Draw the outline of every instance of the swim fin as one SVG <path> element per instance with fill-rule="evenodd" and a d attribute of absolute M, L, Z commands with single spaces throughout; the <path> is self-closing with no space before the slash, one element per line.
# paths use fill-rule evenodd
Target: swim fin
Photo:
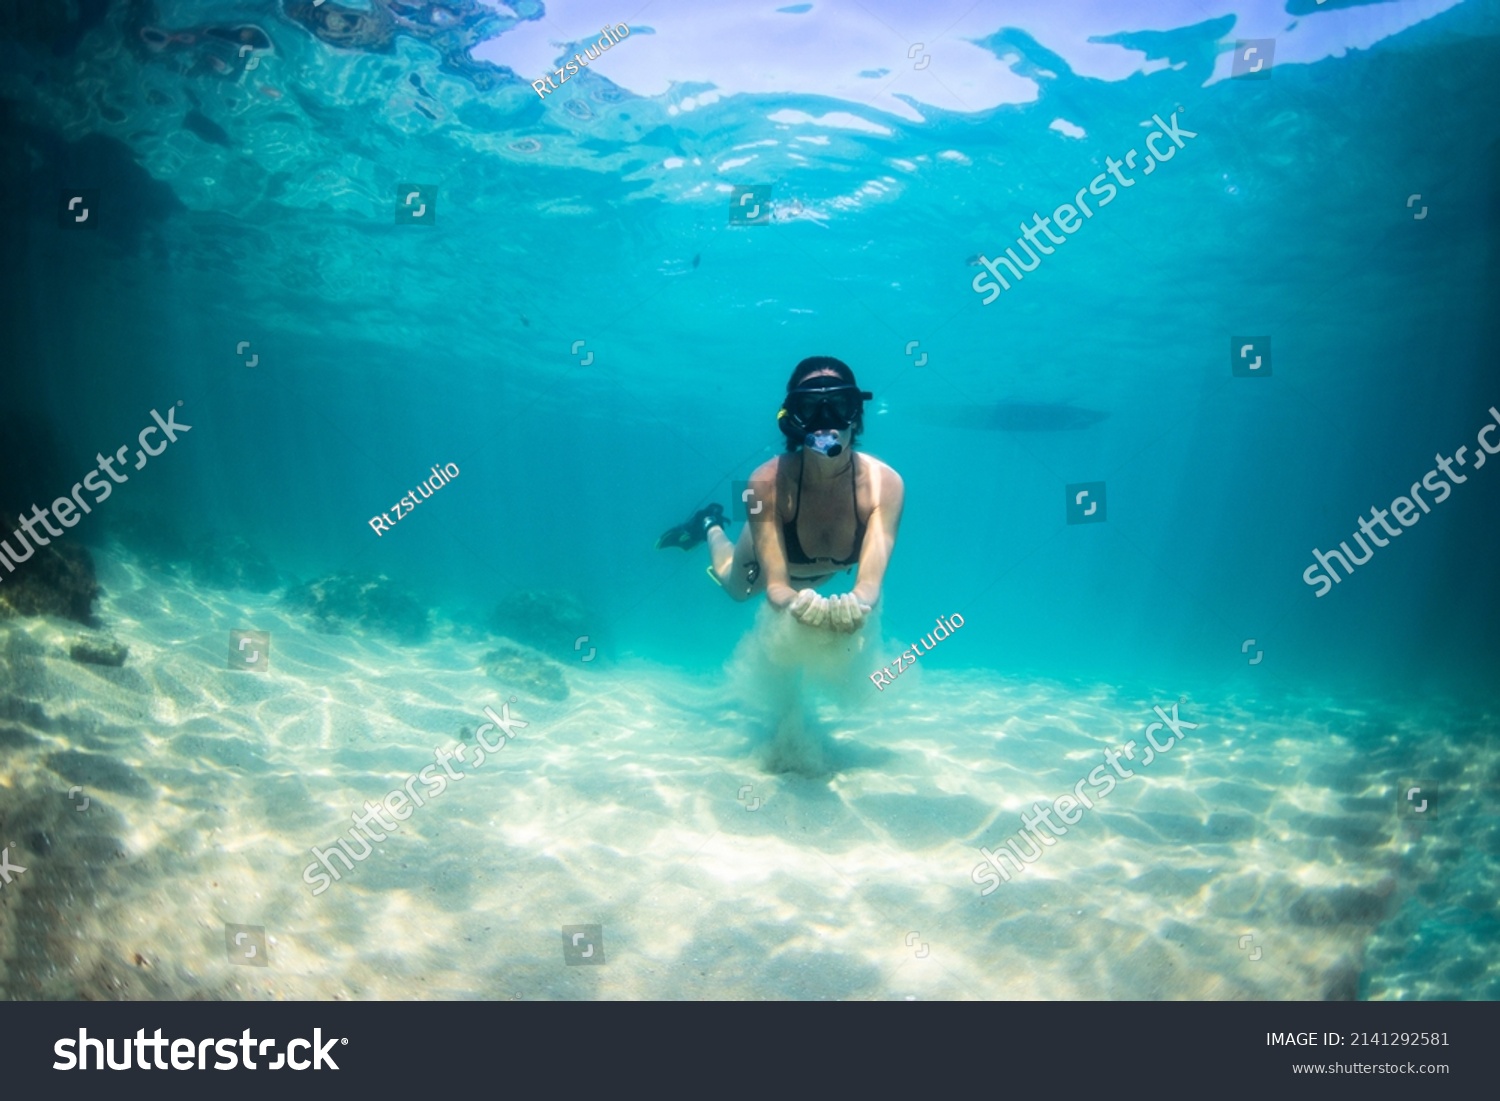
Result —
<path fill-rule="evenodd" d="M 725 519 L 722 507 L 716 502 L 698 511 L 688 520 L 667 530 L 657 540 L 656 549 L 672 547 L 688 550 L 704 542 L 709 528 L 715 526 L 725 527 Z"/>

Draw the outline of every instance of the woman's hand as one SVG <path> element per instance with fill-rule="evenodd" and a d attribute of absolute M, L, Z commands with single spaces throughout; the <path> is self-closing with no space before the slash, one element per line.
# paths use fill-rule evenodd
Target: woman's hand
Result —
<path fill-rule="evenodd" d="M 795 618 L 809 627 L 821 627 L 827 624 L 829 613 L 829 601 L 811 589 L 801 589 L 788 606 L 787 610 Z"/>
<path fill-rule="evenodd" d="M 855 593 L 848 593 L 829 598 L 829 624 L 832 629 L 842 632 L 851 633 L 862 628 L 871 610 L 871 606 L 861 601 Z"/>
<path fill-rule="evenodd" d="M 866 604 L 854 593 L 841 594 L 833 597 L 822 597 L 809 588 L 799 591 L 786 609 L 800 622 L 809 627 L 822 628 L 842 633 L 851 633 L 862 628 L 871 610 L 870 605 Z"/>

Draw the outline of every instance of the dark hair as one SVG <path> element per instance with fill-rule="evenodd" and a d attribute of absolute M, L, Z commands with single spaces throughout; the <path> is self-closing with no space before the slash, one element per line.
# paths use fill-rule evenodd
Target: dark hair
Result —
<path fill-rule="evenodd" d="M 845 363 L 833 357 L 823 356 L 807 357 L 796 365 L 788 381 L 786 388 L 788 392 L 796 388 L 811 375 L 829 372 L 836 374 L 842 381 L 852 386 L 857 386 L 853 372 Z"/>
<path fill-rule="evenodd" d="M 786 387 L 788 393 L 802 385 L 810 376 L 831 373 L 848 385 L 858 387 L 853 371 L 842 360 L 827 356 L 814 356 L 806 358 L 797 364 L 789 378 Z M 862 409 L 851 426 L 850 447 L 854 446 L 864 429 Z M 803 441 L 788 434 L 786 451 L 796 451 Z"/>

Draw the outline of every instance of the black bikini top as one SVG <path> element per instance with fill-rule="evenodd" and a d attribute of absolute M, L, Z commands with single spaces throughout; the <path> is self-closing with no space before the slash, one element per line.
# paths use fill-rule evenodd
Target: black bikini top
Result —
<path fill-rule="evenodd" d="M 803 549 L 797 533 L 796 525 L 800 510 L 802 491 L 802 476 L 805 469 L 805 456 L 801 460 L 803 465 L 799 467 L 799 474 L 796 512 L 792 519 L 783 523 L 783 532 L 788 564 L 810 565 L 820 561 L 830 562 L 841 567 L 857 565 L 867 524 L 859 519 L 857 492 L 857 458 L 851 454 L 851 495 L 853 502 L 856 529 L 850 559 L 844 560 L 827 558 L 821 559 L 810 558 Z"/>

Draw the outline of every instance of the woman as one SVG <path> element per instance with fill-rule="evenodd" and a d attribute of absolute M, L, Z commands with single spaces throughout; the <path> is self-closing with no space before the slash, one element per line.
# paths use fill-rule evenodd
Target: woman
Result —
<path fill-rule="evenodd" d="M 753 473 L 743 498 L 750 521 L 733 544 L 725 533 L 723 508 L 714 503 L 660 537 L 656 546 L 692 547 L 707 540 L 713 562 L 709 573 L 736 602 L 764 591 L 772 606 L 787 611 L 806 626 L 844 632 L 859 630 L 878 601 L 901 518 L 904 492 L 901 476 L 883 462 L 854 450 L 863 426 L 863 403 L 873 395 L 860 390 L 849 367 L 833 357 L 811 357 L 799 363 L 790 378 L 777 422 L 786 438 L 786 453 L 766 462 Z M 853 591 L 825 598 L 814 591 L 840 571 L 857 567 Z"/>

